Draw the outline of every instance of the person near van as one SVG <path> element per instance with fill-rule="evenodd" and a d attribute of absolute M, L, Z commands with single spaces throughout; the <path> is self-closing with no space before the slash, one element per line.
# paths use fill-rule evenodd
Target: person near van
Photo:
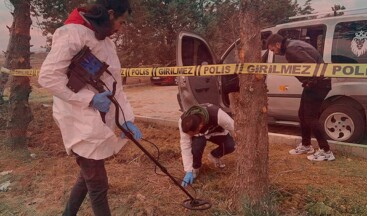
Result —
<path fill-rule="evenodd" d="M 110 74 L 104 73 L 100 78 L 111 90 L 115 79 L 117 83 L 115 97 L 120 105 L 124 115 L 120 115 L 120 122 L 124 128 L 130 130 L 136 139 L 141 139 L 142 135 L 139 129 L 133 124 L 134 116 L 131 106 L 123 90 L 120 72 L 121 67 L 114 43 L 109 37 L 121 28 L 126 18 L 131 12 L 129 0 L 98 0 L 93 4 L 87 7 L 74 9 L 71 13 L 63 26 L 57 29 L 53 35 L 51 50 L 42 65 L 38 82 L 53 94 L 53 116 L 60 129 L 66 151 L 70 155 L 75 155 L 76 162 L 80 168 L 77 180 L 73 187 L 63 215 L 76 215 L 87 194 L 89 195 L 94 215 L 99 216 L 106 216 L 111 215 L 107 197 L 108 181 L 104 160 L 120 151 L 127 141 L 123 133 L 120 137 L 115 135 L 115 108 L 108 97 L 112 94 L 109 90 L 101 93 L 88 85 L 82 88 L 79 92 L 75 93 L 66 86 L 68 80 L 67 71 L 73 57 L 86 45 L 97 58 L 109 65 Z M 104 123 L 99 112 L 106 112 Z"/>
<path fill-rule="evenodd" d="M 181 185 L 186 186 L 193 183 L 194 179 L 198 176 L 200 168 L 202 164 L 202 158 L 207 141 L 213 142 L 219 146 L 208 154 L 208 159 L 218 168 L 224 168 L 225 164 L 219 159 L 225 155 L 231 153 L 235 150 L 235 143 L 232 136 L 234 133 L 234 121 L 229 115 L 217 106 L 212 104 L 202 104 L 193 106 L 183 113 L 179 120 L 180 142 L 181 151 L 184 169 L 186 173 Z"/>
<path fill-rule="evenodd" d="M 298 114 L 299 116 L 301 129 L 302 141 L 296 148 L 289 151 L 289 153 L 293 155 L 302 154 L 313 154 L 306 157 L 309 159 L 313 161 L 327 161 L 336 160 L 331 150 L 326 138 L 321 124 L 319 121 L 319 117 L 322 104 L 329 91 L 331 90 L 331 81 L 329 78 L 319 77 L 296 77 L 302 84 L 303 90 Z M 322 56 L 314 47 L 306 42 L 299 40 L 290 40 L 278 34 L 271 34 L 267 40 L 267 48 L 275 54 L 280 55 L 284 55 L 289 63 L 324 63 Z M 311 131 L 319 144 L 319 149 L 316 154 L 311 144 Z"/>

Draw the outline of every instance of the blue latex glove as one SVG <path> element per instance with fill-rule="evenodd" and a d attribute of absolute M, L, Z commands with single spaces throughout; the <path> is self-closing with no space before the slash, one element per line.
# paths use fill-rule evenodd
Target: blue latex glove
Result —
<path fill-rule="evenodd" d="M 142 134 L 138 127 L 133 124 L 132 122 L 128 121 L 126 122 L 121 126 L 124 128 L 124 129 L 132 133 L 134 138 L 134 139 L 139 140 L 142 138 Z M 121 135 L 121 138 L 125 138 L 125 134 L 123 132 Z"/>
<path fill-rule="evenodd" d="M 106 113 L 109 111 L 111 102 L 111 100 L 107 97 L 112 95 L 112 92 L 108 91 L 106 91 L 102 93 L 97 93 L 93 98 L 91 104 L 93 107 L 102 112 Z"/>
<path fill-rule="evenodd" d="M 186 174 L 183 180 L 181 185 L 184 187 L 188 186 L 189 184 L 193 184 L 194 179 L 193 172 L 186 172 Z"/>

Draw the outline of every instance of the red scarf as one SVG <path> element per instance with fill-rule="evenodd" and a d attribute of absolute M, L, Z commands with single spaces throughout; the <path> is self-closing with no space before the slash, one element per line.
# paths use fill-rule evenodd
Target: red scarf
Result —
<path fill-rule="evenodd" d="M 87 22 L 80 14 L 79 12 L 85 12 L 86 10 L 82 8 L 76 8 L 70 13 L 68 18 L 67 19 L 64 23 L 65 25 L 68 24 L 80 24 L 85 26 L 93 30 L 93 29 L 92 25 Z"/>

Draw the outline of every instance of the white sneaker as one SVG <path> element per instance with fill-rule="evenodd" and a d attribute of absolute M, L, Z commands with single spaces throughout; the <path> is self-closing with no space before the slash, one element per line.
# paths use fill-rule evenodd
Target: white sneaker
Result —
<path fill-rule="evenodd" d="M 304 154 L 311 154 L 315 152 L 314 147 L 313 149 L 312 145 L 306 146 L 302 145 L 302 143 L 300 143 L 295 149 L 291 149 L 289 152 L 289 154 L 293 155 Z"/>
<path fill-rule="evenodd" d="M 333 154 L 330 150 L 327 152 L 326 153 L 323 149 L 319 149 L 315 154 L 307 156 L 308 159 L 312 161 L 330 161 L 335 160 L 335 156 Z"/>
<path fill-rule="evenodd" d="M 196 169 L 193 169 L 193 175 L 194 179 L 198 177 L 200 168 Z"/>
<path fill-rule="evenodd" d="M 225 167 L 225 164 L 221 162 L 221 161 L 220 159 L 215 157 L 210 153 L 208 155 L 209 162 L 210 161 L 216 166 L 214 167 L 223 168 Z"/>

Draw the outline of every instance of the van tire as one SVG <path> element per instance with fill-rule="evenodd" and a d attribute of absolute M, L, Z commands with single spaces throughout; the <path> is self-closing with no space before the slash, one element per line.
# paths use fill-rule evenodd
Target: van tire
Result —
<path fill-rule="evenodd" d="M 320 117 L 320 121 L 322 125 L 326 135 L 328 139 L 333 140 L 345 142 L 356 143 L 360 143 L 363 139 L 365 135 L 366 129 L 365 118 L 363 114 L 357 109 L 351 106 L 347 106 L 342 104 L 333 104 L 324 109 Z"/>

